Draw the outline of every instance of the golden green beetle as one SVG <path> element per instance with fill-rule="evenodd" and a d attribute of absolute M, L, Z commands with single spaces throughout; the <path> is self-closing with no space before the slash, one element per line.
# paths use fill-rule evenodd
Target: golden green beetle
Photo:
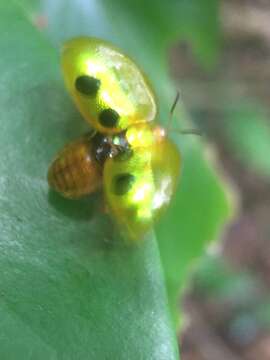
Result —
<path fill-rule="evenodd" d="M 180 170 L 180 155 L 178 149 L 168 137 L 165 130 L 156 123 L 157 106 L 153 92 L 146 78 L 132 60 L 116 48 L 103 40 L 86 37 L 79 37 L 66 42 L 63 47 L 62 56 L 62 65 L 66 86 L 82 115 L 94 130 L 92 134 L 84 137 L 72 143 L 59 153 L 49 169 L 48 178 L 50 186 L 63 195 L 70 198 L 78 198 L 97 190 L 100 184 L 103 188 L 105 200 L 110 213 L 113 217 L 121 230 L 129 239 L 136 241 L 142 238 L 168 206 L 176 189 Z"/>

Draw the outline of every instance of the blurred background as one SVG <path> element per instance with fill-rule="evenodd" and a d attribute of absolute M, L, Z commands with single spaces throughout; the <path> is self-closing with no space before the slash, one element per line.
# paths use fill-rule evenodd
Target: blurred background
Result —
<path fill-rule="evenodd" d="M 74 35 L 89 34 L 109 39 L 132 55 L 149 75 L 161 101 L 161 118 L 165 120 L 176 89 L 180 90 L 182 104 L 192 120 L 192 126 L 202 132 L 202 142 L 183 136 L 179 142 L 195 143 L 194 150 L 183 146 L 184 159 L 189 154 L 178 195 L 178 201 L 167 218 L 156 231 L 172 310 L 177 298 L 179 315 L 184 307 L 184 315 L 181 319 L 181 332 L 178 337 L 182 360 L 270 360 L 270 220 L 270 125 L 269 121 L 270 101 L 270 0 L 197 0 L 144 1 L 46 0 L 23 0 L 24 10 L 38 29 L 46 34 L 57 50 L 62 41 Z M 202 253 L 206 243 L 212 240 L 219 240 L 196 263 L 186 283 L 185 277 L 191 261 Z M 228 222 L 225 195 L 227 184 L 235 205 L 233 218 Z M 203 150 L 209 150 L 210 157 L 216 157 L 215 161 L 205 164 Z M 50 108 L 55 100 L 55 109 L 60 104 L 51 95 L 48 99 Z M 170 79 L 164 76 L 169 58 Z M 180 293 L 184 281 L 187 285 L 180 302 Z M 72 107 L 65 107 L 65 111 L 73 116 Z M 104 269 L 108 262 L 104 256 Z M 178 320 L 173 312 L 176 326 Z M 70 136 L 74 129 L 70 127 Z M 64 91 L 60 88 L 61 97 Z"/>
<path fill-rule="evenodd" d="M 182 91 L 183 100 L 195 124 L 217 151 L 217 155 L 222 171 L 229 180 L 238 198 L 238 207 L 233 220 L 226 228 L 219 246 L 210 249 L 207 254 L 200 260 L 192 274 L 184 299 L 185 317 L 185 328 L 179 339 L 183 360 L 265 360 L 270 359 L 270 245 L 269 241 L 270 227 L 269 215 L 270 211 L 270 126 L 269 122 L 270 100 L 270 2 L 266 0 L 225 0 L 220 2 L 219 22 L 221 29 L 221 47 L 217 63 L 201 66 L 192 51 L 188 42 L 179 42 L 170 53 L 171 73 Z"/>

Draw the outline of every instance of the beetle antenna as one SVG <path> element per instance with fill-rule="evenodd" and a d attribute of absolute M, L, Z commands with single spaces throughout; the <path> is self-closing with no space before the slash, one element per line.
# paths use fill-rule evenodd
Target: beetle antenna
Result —
<path fill-rule="evenodd" d="M 169 113 L 169 117 L 166 129 L 167 133 L 171 130 L 183 135 L 191 134 L 192 135 L 202 136 L 202 133 L 199 131 L 201 130 L 193 129 L 187 129 L 183 130 L 175 129 L 171 129 L 172 120 L 175 109 L 179 101 L 180 97 L 180 93 L 177 89 L 177 92 L 174 101 L 172 105 Z"/>
<path fill-rule="evenodd" d="M 172 129 L 172 131 L 176 132 L 182 135 L 191 135 L 202 136 L 202 132 L 200 130 L 196 129 L 186 129 L 182 130 L 176 129 Z"/>
<path fill-rule="evenodd" d="M 176 96 L 170 110 L 169 114 L 169 118 L 167 124 L 167 132 L 169 132 L 172 122 L 173 116 L 175 109 L 180 97 L 180 93 L 181 92 L 177 91 Z"/>

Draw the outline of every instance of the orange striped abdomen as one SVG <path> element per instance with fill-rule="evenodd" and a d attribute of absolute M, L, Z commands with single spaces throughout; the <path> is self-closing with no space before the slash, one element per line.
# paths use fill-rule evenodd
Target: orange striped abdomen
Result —
<path fill-rule="evenodd" d="M 57 154 L 48 171 L 48 180 L 50 187 L 57 191 L 63 196 L 67 198 L 75 199 L 94 192 L 100 188 L 102 184 L 102 168 L 95 158 L 93 151 L 93 146 L 88 136 L 85 136 L 67 145 Z"/>

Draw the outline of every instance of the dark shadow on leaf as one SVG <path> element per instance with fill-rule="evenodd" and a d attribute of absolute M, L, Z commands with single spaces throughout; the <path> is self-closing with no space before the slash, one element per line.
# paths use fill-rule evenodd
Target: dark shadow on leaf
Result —
<path fill-rule="evenodd" d="M 90 195 L 82 199 L 76 200 L 66 199 L 54 191 L 50 189 L 48 193 L 48 202 L 53 206 L 56 211 L 73 220 L 80 222 L 91 223 L 91 228 L 87 227 L 85 229 L 81 228 L 80 232 L 80 236 L 72 241 L 74 244 L 80 242 L 80 249 L 83 249 L 82 253 L 87 254 L 92 254 L 94 249 L 99 251 L 101 250 L 106 252 L 114 251 L 115 247 L 122 247 L 123 243 L 119 240 L 118 229 L 110 215 L 105 213 L 103 203 L 102 194 L 101 192 Z M 90 241 L 85 241 L 87 239 Z"/>
<path fill-rule="evenodd" d="M 51 205 L 58 211 L 64 215 L 71 218 L 82 221 L 87 221 L 91 220 L 96 213 L 101 211 L 102 198 L 100 193 L 94 194 L 82 199 L 76 200 L 65 199 L 54 191 L 50 189 L 48 195 L 48 200 Z"/>

